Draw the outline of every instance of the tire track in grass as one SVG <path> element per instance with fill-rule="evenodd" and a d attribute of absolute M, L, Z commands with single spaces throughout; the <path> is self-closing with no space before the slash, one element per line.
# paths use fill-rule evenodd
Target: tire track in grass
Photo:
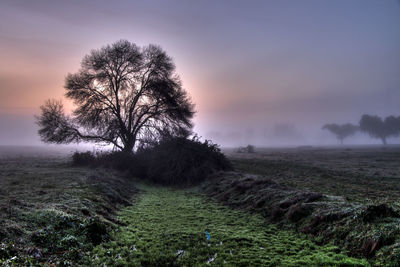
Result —
<path fill-rule="evenodd" d="M 278 229 L 275 225 L 269 224 L 260 216 L 241 211 L 233 210 L 215 203 L 201 196 L 181 190 L 162 187 L 140 186 L 142 192 L 134 205 L 124 208 L 119 214 L 119 219 L 126 225 L 112 234 L 111 242 L 103 244 L 95 248 L 88 258 L 88 264 L 97 265 L 105 264 L 109 266 L 202 266 L 206 265 L 229 266 L 368 266 L 367 261 L 348 257 L 338 252 L 337 246 L 318 246 L 305 236 L 293 232 Z M 206 230 L 211 238 L 207 239 Z"/>

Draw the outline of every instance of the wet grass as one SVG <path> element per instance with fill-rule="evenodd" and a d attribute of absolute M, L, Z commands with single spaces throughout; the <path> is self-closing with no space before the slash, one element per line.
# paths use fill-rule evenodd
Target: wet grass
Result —
<path fill-rule="evenodd" d="M 335 196 L 343 196 L 349 201 L 363 203 L 389 203 L 395 205 L 400 205 L 399 199 L 400 189 L 400 146 L 377 147 L 349 147 L 294 149 L 259 149 L 253 154 L 228 153 L 236 170 L 246 173 L 258 174 L 294 188 L 309 190 Z"/>
<path fill-rule="evenodd" d="M 239 172 L 235 175 L 222 174 L 220 178 L 205 184 L 204 191 L 210 196 L 227 205 L 259 213 L 286 228 L 292 229 L 315 236 L 320 243 L 333 242 L 341 248 L 345 248 L 353 255 L 364 256 L 375 266 L 400 266 L 400 234 L 399 221 L 400 203 L 399 199 L 400 189 L 400 146 L 358 146 L 342 147 L 316 147 L 276 149 L 257 149 L 255 153 L 238 153 L 228 151 L 235 169 Z M 298 197 L 296 204 L 288 208 L 279 206 L 288 199 L 292 199 L 290 190 L 301 192 L 310 192 L 323 193 L 324 197 L 312 203 Z M 258 180 L 278 183 L 278 187 L 267 182 L 258 182 Z M 252 177 L 248 174 L 257 174 Z"/>
<path fill-rule="evenodd" d="M 120 210 L 116 219 L 113 214 L 124 205 L 129 205 L 131 196 L 135 193 L 135 182 L 124 178 L 121 174 L 113 171 L 71 166 L 70 159 L 64 156 L 34 156 L 0 157 L 0 265 L 26 265 L 38 263 L 73 265 L 81 264 L 97 266 L 105 263 L 109 266 L 123 265 L 140 266 L 203 266 L 208 262 L 212 265 L 241 266 L 340 266 L 367 265 L 367 261 L 347 257 L 334 245 L 319 246 L 308 236 L 296 233 L 289 227 L 284 230 L 266 222 L 261 216 L 266 209 L 256 200 L 266 198 L 266 191 L 254 192 L 257 188 L 241 189 L 240 199 L 235 199 L 237 207 L 243 202 L 245 211 L 250 204 L 257 203 L 262 211 L 257 215 L 219 205 L 195 193 L 167 188 L 143 186 L 141 194 L 133 199 L 133 205 Z M 344 203 L 357 205 L 384 202 L 399 207 L 398 197 L 399 193 L 400 149 L 396 148 L 364 150 L 334 150 L 328 149 L 277 151 L 272 153 L 263 151 L 252 154 L 250 158 L 234 157 L 235 168 L 244 172 L 260 174 L 265 177 L 300 190 L 304 189 L 344 197 Z M 349 236 L 367 249 L 376 246 L 376 253 L 371 263 L 378 266 L 396 266 L 400 259 L 398 218 L 379 218 L 372 222 L 359 219 L 336 230 L 327 225 L 335 235 L 327 240 L 337 241 Z M 319 238 L 318 244 L 326 242 L 322 234 Z M 206 229 L 211 234 L 211 240 L 206 239 Z M 217 186 L 229 185 L 232 181 L 228 179 L 226 183 Z M 107 228 L 101 235 L 91 235 L 102 231 Z M 224 188 L 219 193 L 227 192 L 229 188 Z M 349 245 L 348 251 L 355 253 Z M 335 242 L 343 249 L 341 242 Z M 99 242 L 103 243 L 92 250 Z M 111 229 L 116 229 L 109 235 Z"/>
<path fill-rule="evenodd" d="M 118 217 L 126 226 L 120 228 L 111 235 L 111 242 L 105 243 L 96 247 L 87 259 L 87 264 L 97 266 L 103 263 L 115 266 L 203 266 L 209 264 L 213 265 L 242 266 L 368 266 L 367 261 L 348 257 L 339 252 L 338 248 L 331 245 L 319 246 L 304 235 L 285 230 L 280 230 L 272 224 L 267 223 L 261 216 L 228 208 L 210 201 L 199 195 L 185 191 L 162 187 L 141 186 L 142 192 L 133 205 L 125 208 L 120 212 Z M 211 236 L 207 239 L 206 230 Z"/>
<path fill-rule="evenodd" d="M 43 262 L 63 264 L 76 264 L 85 252 L 89 250 L 102 241 L 107 240 L 107 233 L 117 222 L 112 215 L 119 207 L 128 204 L 131 197 L 135 192 L 133 181 L 127 179 L 115 171 L 77 167 L 72 166 L 68 157 L 64 156 L 24 156 L 0 157 L 0 265 L 28 265 L 32 262 Z"/>

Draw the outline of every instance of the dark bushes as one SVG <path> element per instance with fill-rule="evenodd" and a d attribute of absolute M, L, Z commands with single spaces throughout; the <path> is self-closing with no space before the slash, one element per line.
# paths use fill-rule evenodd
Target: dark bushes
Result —
<path fill-rule="evenodd" d="M 369 205 L 361 214 L 361 216 L 364 222 L 371 222 L 377 219 L 382 218 L 392 217 L 395 218 L 399 218 L 400 216 L 393 208 L 384 203 L 383 204 L 375 205 Z"/>
<path fill-rule="evenodd" d="M 140 150 L 137 154 L 146 167 L 146 178 L 153 182 L 164 184 L 173 184 L 188 185 L 200 183 L 209 175 L 217 171 L 224 170 L 228 170 L 232 168 L 230 163 L 225 156 L 220 150 L 218 146 L 207 140 L 202 142 L 196 137 L 189 139 L 182 137 L 168 137 L 153 145 L 147 148 Z"/>
<path fill-rule="evenodd" d="M 89 151 L 85 152 L 75 152 L 72 157 L 73 163 L 74 165 L 81 166 L 89 165 L 94 163 L 95 161 L 95 156 Z"/>
<path fill-rule="evenodd" d="M 75 152 L 72 157 L 72 161 L 73 165 L 78 166 L 102 167 L 106 168 L 115 169 L 121 171 L 128 171 L 132 174 L 136 176 L 141 177 L 145 176 L 145 167 L 138 157 L 135 154 L 122 152 L 103 152 L 95 154 L 89 151 L 85 152 Z"/>
<path fill-rule="evenodd" d="M 168 185 L 190 185 L 200 183 L 209 175 L 221 170 L 229 170 L 232 168 L 230 163 L 217 145 L 207 140 L 202 143 L 196 136 L 190 139 L 182 137 L 165 137 L 160 141 L 152 144 L 140 149 L 134 154 L 120 152 L 102 153 L 94 155 L 90 152 L 81 153 L 77 152 L 73 155 L 73 163 L 76 165 L 100 166 L 125 171 L 129 171 L 132 176 L 144 179 L 157 183 Z"/>
<path fill-rule="evenodd" d="M 255 147 L 252 145 L 248 145 L 245 147 L 239 147 L 237 151 L 235 152 L 240 153 L 255 153 Z"/>
<path fill-rule="evenodd" d="M 129 171 L 133 175 L 139 178 L 145 176 L 145 167 L 142 159 L 135 154 L 123 152 L 119 151 L 120 152 L 105 153 L 99 154 L 96 159 L 97 165 L 102 166 L 108 168 L 112 168 L 121 171 Z"/>

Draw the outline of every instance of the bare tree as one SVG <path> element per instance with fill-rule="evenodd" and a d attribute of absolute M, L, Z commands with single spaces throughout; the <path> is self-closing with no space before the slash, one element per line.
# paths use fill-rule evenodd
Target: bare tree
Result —
<path fill-rule="evenodd" d="M 188 135 L 191 131 L 192 124 L 191 120 L 194 114 L 194 106 L 181 84 L 179 77 L 175 72 L 175 66 L 172 60 L 159 46 L 151 45 L 141 48 L 126 40 L 121 40 L 117 42 L 92 51 L 81 61 L 81 69 L 76 73 L 67 75 L 65 83 L 66 97 L 72 100 L 76 107 L 71 116 L 67 116 L 64 112 L 61 101 L 49 100 L 41 107 L 41 115 L 37 117 L 37 122 L 40 127 L 39 134 L 44 142 L 60 144 L 83 141 L 111 144 L 123 151 L 130 152 L 140 143 L 155 139 L 164 134 Z"/>
<path fill-rule="evenodd" d="M 360 129 L 368 134 L 372 137 L 381 139 L 382 142 L 385 146 L 387 143 L 387 138 L 391 136 L 400 136 L 400 117 L 390 116 L 385 118 L 384 120 L 378 116 L 366 115 L 365 113 L 360 120 Z"/>
<path fill-rule="evenodd" d="M 336 124 L 332 123 L 334 124 L 327 124 L 322 127 L 322 129 L 326 129 L 333 133 L 340 142 L 342 144 L 343 144 L 343 140 L 347 137 L 353 135 L 358 131 L 359 127 L 355 125 L 349 123 L 341 125 Z"/>

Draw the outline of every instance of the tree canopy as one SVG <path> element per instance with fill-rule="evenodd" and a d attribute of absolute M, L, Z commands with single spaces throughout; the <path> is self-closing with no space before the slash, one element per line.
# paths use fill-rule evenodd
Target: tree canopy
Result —
<path fill-rule="evenodd" d="M 349 123 L 340 125 L 338 124 L 332 123 L 334 124 L 327 124 L 322 127 L 322 129 L 324 129 L 328 130 L 333 133 L 340 142 L 342 144 L 343 144 L 343 140 L 347 137 L 353 135 L 358 131 L 359 127 L 355 125 Z"/>
<path fill-rule="evenodd" d="M 400 117 L 389 116 L 384 119 L 378 116 L 364 114 L 360 121 L 360 129 L 364 132 L 368 133 L 372 137 L 381 139 L 382 143 L 386 145 L 388 137 L 394 137 L 400 135 Z"/>
<path fill-rule="evenodd" d="M 172 59 L 158 45 L 150 45 L 141 48 L 126 40 L 121 40 L 114 43 L 92 51 L 82 59 L 80 70 L 76 73 L 67 75 L 65 82 L 66 97 L 74 102 L 76 107 L 70 116 L 65 114 L 62 102 L 54 100 L 47 100 L 41 108 L 41 115 L 37 117 L 37 122 L 40 127 L 39 134 L 44 142 L 60 144 L 83 141 L 112 144 L 121 150 L 130 152 L 137 146 L 158 138 L 163 135 L 170 134 L 182 136 L 189 135 L 193 126 L 191 120 L 194 114 L 194 105 L 183 88 L 179 77 L 175 72 L 175 66 Z"/>

